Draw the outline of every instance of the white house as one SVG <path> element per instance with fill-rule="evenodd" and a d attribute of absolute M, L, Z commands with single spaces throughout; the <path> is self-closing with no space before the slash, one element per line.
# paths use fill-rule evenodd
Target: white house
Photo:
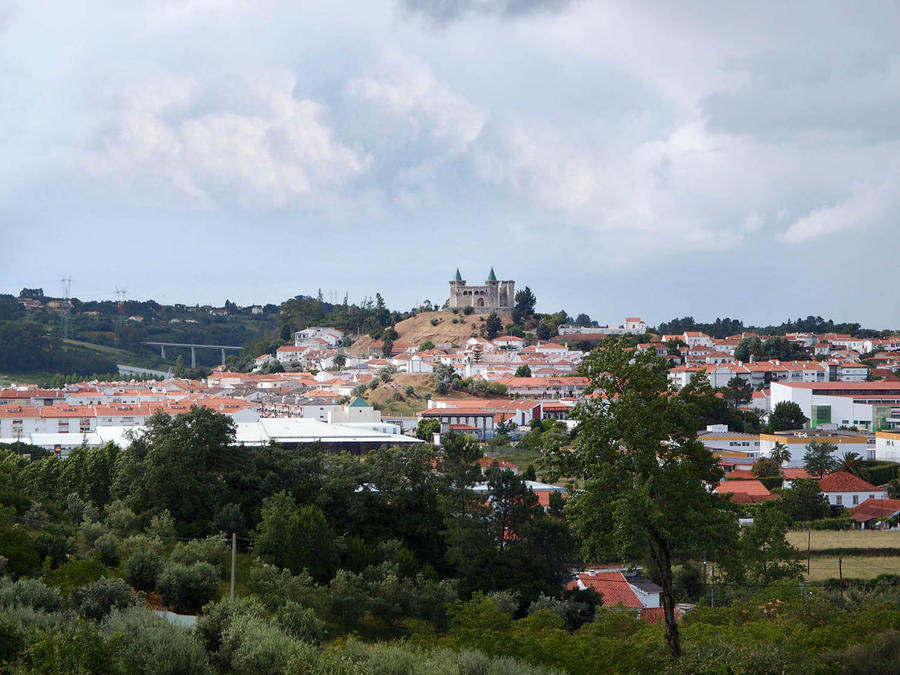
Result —
<path fill-rule="evenodd" d="M 828 499 L 830 505 L 835 506 L 851 507 L 856 506 L 868 499 L 884 499 L 888 497 L 886 492 L 854 475 L 841 471 L 837 471 L 826 476 L 819 481 L 819 487 Z"/>

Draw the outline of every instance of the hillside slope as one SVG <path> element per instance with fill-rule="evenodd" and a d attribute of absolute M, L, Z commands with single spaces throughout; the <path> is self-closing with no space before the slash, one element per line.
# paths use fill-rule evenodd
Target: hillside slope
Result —
<path fill-rule="evenodd" d="M 426 312 L 397 323 L 395 329 L 398 334 L 397 341 L 412 343 L 418 345 L 428 340 L 437 345 L 444 343 L 455 345 L 461 345 L 474 334 L 479 334 L 482 323 L 487 319 L 487 314 L 457 314 L 447 311 L 439 312 Z M 364 354 L 373 341 L 369 336 L 363 336 L 348 350 L 353 354 Z M 504 325 L 511 322 L 511 315 L 499 315 Z"/>

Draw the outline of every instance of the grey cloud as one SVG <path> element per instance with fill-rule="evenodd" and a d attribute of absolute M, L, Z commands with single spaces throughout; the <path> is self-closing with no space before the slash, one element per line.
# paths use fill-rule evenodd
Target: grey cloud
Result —
<path fill-rule="evenodd" d="M 900 55 L 883 52 L 858 55 L 838 55 L 782 52 L 777 54 L 770 53 L 732 66 L 736 79 L 745 78 L 745 84 L 732 91 L 719 91 L 702 100 L 702 108 L 713 131 L 771 138 L 781 138 L 813 133 L 850 135 L 863 141 L 880 141 L 900 138 L 900 117 L 896 113 L 900 105 Z"/>
<path fill-rule="evenodd" d="M 468 15 L 489 15 L 509 18 L 513 18 L 547 12 L 559 12 L 571 5 L 576 0 L 400 0 L 401 6 L 410 13 L 423 16 L 439 24 L 446 24 L 463 18 Z"/>

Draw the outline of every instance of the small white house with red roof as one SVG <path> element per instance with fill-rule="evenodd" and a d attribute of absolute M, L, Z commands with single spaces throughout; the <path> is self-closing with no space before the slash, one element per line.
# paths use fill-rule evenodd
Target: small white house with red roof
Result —
<path fill-rule="evenodd" d="M 854 475 L 844 471 L 836 471 L 822 478 L 819 482 L 819 487 L 828 499 L 830 505 L 850 508 L 856 506 L 869 499 L 883 499 L 887 497 L 887 492 Z"/>

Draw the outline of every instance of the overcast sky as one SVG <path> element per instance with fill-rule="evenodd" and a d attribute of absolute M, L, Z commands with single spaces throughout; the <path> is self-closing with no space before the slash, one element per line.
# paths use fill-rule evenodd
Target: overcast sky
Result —
<path fill-rule="evenodd" d="M 900 3 L 644 2 L 605 0 L 413 0 L 290 2 L 259 0 L 0 0 L 0 292 L 41 285 L 47 294 L 62 294 L 61 276 L 72 276 L 72 294 L 83 299 L 114 298 L 115 287 L 126 287 L 129 298 L 192 303 L 276 303 L 299 293 L 349 294 L 352 302 L 379 291 L 393 308 L 408 308 L 426 298 L 442 303 L 457 265 L 469 283 L 482 283 L 493 264 L 498 276 L 533 288 L 541 311 L 586 312 L 604 324 L 637 314 L 653 324 L 684 314 L 707 320 L 726 315 L 761 324 L 813 314 L 900 329 L 900 39 Z"/>

